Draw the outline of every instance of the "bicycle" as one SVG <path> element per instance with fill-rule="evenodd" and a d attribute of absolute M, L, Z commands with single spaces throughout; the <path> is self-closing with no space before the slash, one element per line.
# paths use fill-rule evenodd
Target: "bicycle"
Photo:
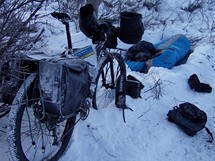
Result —
<path fill-rule="evenodd" d="M 72 135 L 74 127 L 79 120 L 84 120 L 87 118 L 91 106 L 96 109 L 100 109 L 107 105 L 107 101 L 110 102 L 115 100 L 116 107 L 125 109 L 125 92 L 126 68 L 122 56 L 117 52 L 110 52 L 110 49 L 105 47 L 105 40 L 97 44 L 96 48 L 96 52 L 98 63 L 97 67 L 92 67 L 97 73 L 95 77 L 90 77 L 90 86 L 88 89 L 87 95 L 83 96 L 82 101 L 72 114 L 65 117 L 48 111 L 48 106 L 44 107 L 44 97 L 41 91 L 39 67 L 41 61 L 30 58 L 23 58 L 23 62 L 29 62 L 34 64 L 34 70 L 27 70 L 28 66 L 25 69 L 25 71 L 21 71 L 23 80 L 23 82 L 18 91 L 10 107 L 8 134 L 9 149 L 13 160 L 29 161 L 38 160 L 50 160 L 57 161 L 63 154 L 68 145 Z M 69 23 L 70 19 L 68 15 L 64 13 L 56 13 L 51 15 L 61 21 L 66 27 L 68 50 L 69 56 L 73 51 L 71 37 L 69 30 Z M 87 69 L 91 67 L 86 61 Z M 63 56 L 58 59 L 65 58 L 65 51 Z M 108 95 L 109 100 L 106 99 Z M 90 102 L 91 99 L 92 105 Z"/>

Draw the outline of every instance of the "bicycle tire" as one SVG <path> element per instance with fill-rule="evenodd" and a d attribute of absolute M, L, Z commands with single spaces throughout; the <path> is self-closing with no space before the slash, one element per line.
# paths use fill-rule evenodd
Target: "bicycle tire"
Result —
<path fill-rule="evenodd" d="M 73 132 L 76 117 L 72 117 L 66 120 L 65 121 L 65 127 L 61 126 L 59 122 L 58 127 L 58 133 L 62 132 L 60 128 L 64 128 L 61 136 L 60 134 L 59 144 L 54 145 L 54 138 L 53 131 L 47 129 L 49 128 L 45 124 L 45 119 L 43 120 L 38 119 L 35 114 L 35 101 L 29 100 L 28 99 L 33 90 L 38 84 L 37 79 L 38 81 L 37 75 L 34 73 L 29 76 L 24 82 L 20 88 L 13 102 L 9 116 L 8 137 L 9 149 L 11 156 L 13 160 L 26 161 L 48 160 L 55 161 L 59 159 L 64 152 L 67 147 Z"/>
<path fill-rule="evenodd" d="M 95 85 L 96 85 L 94 90 L 92 102 L 93 106 L 94 109 L 98 109 L 106 107 L 110 103 L 114 101 L 116 106 L 116 94 L 117 78 L 121 75 L 125 81 L 126 79 L 126 69 L 125 65 L 124 60 L 120 54 L 118 53 L 109 53 L 102 59 L 101 59 L 100 63 L 98 66 L 98 70 L 97 75 L 95 81 Z"/>

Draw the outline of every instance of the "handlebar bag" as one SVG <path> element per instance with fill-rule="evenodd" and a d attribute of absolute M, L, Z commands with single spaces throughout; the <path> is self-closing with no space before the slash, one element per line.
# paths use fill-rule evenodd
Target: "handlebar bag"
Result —
<path fill-rule="evenodd" d="M 50 60 L 40 61 L 39 68 L 39 82 L 41 94 L 41 99 L 44 103 L 45 108 L 46 112 L 51 114 L 63 116 L 64 117 L 74 115 L 77 113 L 81 104 L 87 96 L 90 88 L 90 79 L 88 66 L 87 62 L 81 59 L 76 59 L 62 58 L 57 60 Z"/>

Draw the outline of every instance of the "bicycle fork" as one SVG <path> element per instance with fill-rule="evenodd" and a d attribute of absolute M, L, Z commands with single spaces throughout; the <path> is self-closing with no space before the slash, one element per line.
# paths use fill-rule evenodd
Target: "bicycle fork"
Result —
<path fill-rule="evenodd" d="M 124 77 L 122 76 L 124 75 L 119 75 L 118 79 L 117 77 L 116 92 L 116 96 L 115 103 L 117 108 L 121 108 L 124 109 L 126 108 L 125 101 L 126 85 L 126 81 Z"/>

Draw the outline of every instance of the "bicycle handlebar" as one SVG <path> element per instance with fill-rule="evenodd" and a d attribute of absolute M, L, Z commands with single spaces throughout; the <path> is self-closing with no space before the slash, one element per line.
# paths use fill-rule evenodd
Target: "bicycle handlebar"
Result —
<path fill-rule="evenodd" d="M 99 30 L 101 37 L 104 37 L 103 39 L 101 38 L 100 41 L 103 42 L 104 42 L 104 47 L 109 48 L 116 48 L 117 44 L 118 30 L 119 29 L 115 27 L 111 24 L 102 23 L 101 25 L 100 23 L 99 29 L 101 30 Z"/>
<path fill-rule="evenodd" d="M 96 26 L 97 26 L 93 32 L 92 36 L 90 37 L 92 40 L 93 44 L 98 44 L 102 43 L 103 44 L 105 48 L 114 48 L 118 45 L 117 44 L 118 28 L 114 27 L 110 22 L 103 22 L 99 24 L 91 24 Z M 61 12 L 56 12 L 56 11 L 51 13 L 52 17 L 53 17 L 57 19 L 63 23 L 66 27 L 67 36 L 68 46 L 69 49 L 72 49 L 71 34 L 70 36 L 69 27 L 69 22 L 71 19 L 69 15 L 65 13 Z M 97 22 L 98 22 L 97 18 L 95 17 L 92 18 Z M 87 18 L 85 22 L 86 24 L 87 22 Z M 90 25 L 91 23 L 91 22 L 89 23 Z M 87 27 L 89 27 L 88 24 Z M 95 28 L 93 27 L 92 27 L 93 29 Z M 85 29 L 88 30 L 88 28 Z"/>

